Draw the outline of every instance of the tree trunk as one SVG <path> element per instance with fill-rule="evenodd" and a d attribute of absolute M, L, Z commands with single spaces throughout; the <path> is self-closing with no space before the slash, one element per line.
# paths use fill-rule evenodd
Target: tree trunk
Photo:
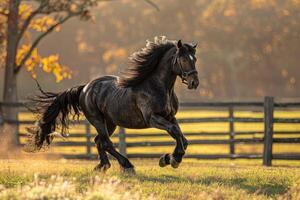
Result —
<path fill-rule="evenodd" d="M 7 22 L 7 42 L 6 53 L 7 51 L 5 67 L 4 87 L 4 91 L 3 98 L 4 102 L 17 102 L 18 98 L 17 97 L 17 74 L 15 73 L 16 63 L 16 57 L 18 45 L 18 36 L 19 32 L 18 25 L 18 14 L 19 10 L 20 0 L 9 0 L 9 12 Z M 7 143 L 9 148 L 10 145 L 14 146 L 18 144 L 18 138 L 17 133 L 18 127 L 10 123 L 5 123 L 3 133 L 1 137 Z M 3 106 L 3 116 L 5 121 L 13 120 L 17 120 L 17 114 L 18 112 L 16 108 L 9 106 Z"/>

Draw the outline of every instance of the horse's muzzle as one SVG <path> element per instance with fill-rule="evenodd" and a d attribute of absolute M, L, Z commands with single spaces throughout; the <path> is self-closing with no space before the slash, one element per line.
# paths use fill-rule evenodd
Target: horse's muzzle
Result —
<path fill-rule="evenodd" d="M 199 83 L 198 74 L 196 73 L 194 74 L 192 74 L 187 77 L 188 89 L 196 89 L 198 87 Z"/>

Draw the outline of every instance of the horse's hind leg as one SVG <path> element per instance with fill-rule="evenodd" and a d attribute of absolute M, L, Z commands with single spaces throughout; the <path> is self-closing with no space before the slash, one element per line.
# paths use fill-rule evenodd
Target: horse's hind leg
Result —
<path fill-rule="evenodd" d="M 109 138 L 105 138 L 103 143 L 105 147 L 104 147 L 107 152 L 111 154 L 111 155 L 117 159 L 121 167 L 122 171 L 130 173 L 135 173 L 134 167 L 129 160 L 117 151 L 116 150 L 113 145 L 113 144 Z"/>
<path fill-rule="evenodd" d="M 96 116 L 86 116 L 88 120 L 96 129 L 98 133 L 94 140 L 96 145 L 100 162 L 94 169 L 94 170 L 106 172 L 104 171 L 108 170 L 111 166 L 107 154 L 103 145 L 104 136 L 106 133 L 108 138 L 114 131 L 116 127 L 113 123 L 109 124 L 109 126 L 107 126 L 103 116 L 101 113 L 97 113 L 99 114 Z M 105 130 L 105 131 L 103 130 L 104 128 Z"/>
<path fill-rule="evenodd" d="M 100 163 L 93 169 L 97 171 L 106 172 L 111 166 L 111 165 L 109 161 L 108 157 L 104 149 L 101 144 L 101 140 L 99 136 L 100 135 L 96 135 L 95 140 L 94 139 L 98 153 L 99 158 L 100 162 Z"/>
<path fill-rule="evenodd" d="M 96 145 L 100 161 L 100 163 L 93 169 L 95 170 L 103 172 L 106 172 L 111 166 L 111 165 L 108 158 L 107 154 L 102 144 L 101 139 L 101 133 L 98 133 L 94 140 Z M 109 135 L 110 137 L 116 128 L 116 125 L 112 124 L 114 123 L 109 123 L 107 126 L 108 137 Z"/>
<path fill-rule="evenodd" d="M 110 165 L 110 164 L 106 154 L 106 152 L 110 153 L 112 156 L 116 158 L 124 171 L 133 172 L 134 172 L 134 167 L 127 158 L 115 150 L 115 149 L 112 142 L 109 137 L 111 134 L 115 129 L 115 125 L 111 124 L 112 123 L 107 123 L 102 114 L 95 119 L 94 117 L 93 120 L 89 119 L 89 120 L 95 127 L 98 133 L 98 137 L 95 138 L 95 140 L 99 154 L 100 159 L 100 163 L 96 168 L 96 169 L 100 168 L 100 169 L 108 167 L 109 169 Z"/>

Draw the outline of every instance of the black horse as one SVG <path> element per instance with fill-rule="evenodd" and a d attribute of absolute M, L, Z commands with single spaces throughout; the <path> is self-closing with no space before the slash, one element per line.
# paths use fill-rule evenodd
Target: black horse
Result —
<path fill-rule="evenodd" d="M 167 131 L 176 141 L 176 148 L 172 154 L 165 154 L 160 158 L 159 165 L 163 167 L 170 164 L 173 168 L 177 168 L 182 160 L 188 145 L 187 140 L 182 133 L 175 117 L 178 107 L 178 100 L 174 91 L 174 86 L 177 76 L 181 77 L 183 83 L 187 84 L 189 89 L 196 89 L 199 83 L 197 71 L 195 67 L 196 57 L 195 58 L 196 45 L 189 44 L 178 41 L 170 41 L 163 37 L 155 38 L 155 42 L 147 42 L 146 47 L 134 53 L 130 58 L 130 65 L 126 72 L 120 78 L 116 76 L 104 76 L 94 80 L 85 85 L 77 86 L 60 93 L 45 92 L 39 87 L 42 94 L 31 99 L 38 103 L 36 109 L 41 115 L 39 120 L 35 127 L 27 129 L 32 134 L 34 150 L 40 150 L 43 146 L 51 144 L 50 143 L 59 124 L 62 128 L 61 132 L 63 136 L 68 126 L 68 115 L 78 116 L 82 112 L 86 118 L 96 129 L 98 133 L 95 139 L 100 161 L 95 170 L 106 171 L 111 165 L 107 156 L 107 152 L 117 159 L 123 170 L 134 172 L 134 167 L 128 159 L 115 150 L 110 138 L 117 126 L 134 129 L 155 128 L 161 129 Z"/>

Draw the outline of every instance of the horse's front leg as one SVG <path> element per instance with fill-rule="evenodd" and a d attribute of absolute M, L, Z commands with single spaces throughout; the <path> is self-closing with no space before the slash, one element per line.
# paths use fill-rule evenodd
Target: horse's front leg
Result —
<path fill-rule="evenodd" d="M 182 138 L 184 150 L 186 150 L 188 145 L 188 141 L 187 140 L 183 134 L 175 117 L 170 121 L 173 123 L 177 126 L 180 132 L 180 134 Z M 173 135 L 172 137 L 174 138 Z"/>
<path fill-rule="evenodd" d="M 169 154 L 164 155 L 160 160 L 160 166 L 163 167 L 169 164 L 174 168 L 177 168 L 182 160 L 183 155 L 184 157 L 186 146 L 187 148 L 187 141 L 184 137 L 176 121 L 171 122 L 162 117 L 162 116 L 153 114 L 155 115 L 151 115 L 150 122 L 150 126 L 156 128 L 160 129 L 165 130 L 176 140 L 176 146 L 174 151 L 171 155 Z"/>

